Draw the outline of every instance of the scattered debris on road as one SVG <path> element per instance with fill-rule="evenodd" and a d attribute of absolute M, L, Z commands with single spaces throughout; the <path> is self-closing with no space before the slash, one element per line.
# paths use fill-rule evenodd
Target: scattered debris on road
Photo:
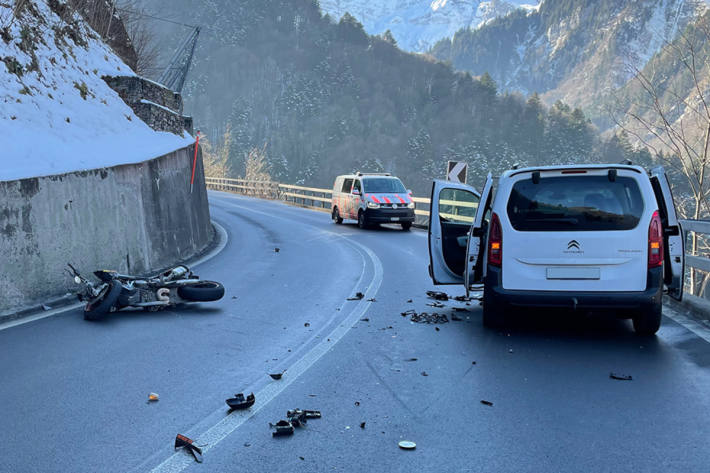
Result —
<path fill-rule="evenodd" d="M 360 321 L 367 322 L 371 321 L 370 320 L 369 318 L 363 318 L 361 319 L 360 320 Z"/>
<path fill-rule="evenodd" d="M 198 463 L 202 463 L 202 450 L 194 444 L 193 440 L 181 434 L 177 434 L 175 441 L 175 449 L 183 448 L 189 451 L 189 452 Z"/>
<path fill-rule="evenodd" d="M 417 313 L 414 309 L 410 309 L 408 310 L 399 314 L 403 317 L 406 317 L 410 315 L 416 315 Z"/>
<path fill-rule="evenodd" d="M 448 301 L 450 296 L 446 293 L 438 291 L 427 291 L 426 293 L 428 297 L 436 300 L 443 301 Z"/>
<path fill-rule="evenodd" d="M 357 292 L 355 296 L 347 299 L 349 301 L 361 300 L 364 298 L 364 294 L 360 292 Z"/>
<path fill-rule="evenodd" d="M 614 373 L 613 372 L 608 376 L 612 379 L 625 381 L 629 381 L 633 379 L 631 375 L 627 375 Z"/>
<path fill-rule="evenodd" d="M 365 429 L 366 423 L 367 422 L 361 422 L 360 424 L 360 428 L 363 429 Z"/>
<path fill-rule="evenodd" d="M 151 392 L 148 397 L 148 401 L 149 403 L 153 402 L 157 402 L 159 400 L 159 396 L 157 393 Z"/>
<path fill-rule="evenodd" d="M 472 361 L 472 365 L 476 365 L 478 363 L 476 361 Z"/>
<path fill-rule="evenodd" d="M 269 374 L 270 377 L 275 380 L 279 380 L 281 379 L 283 374 L 286 371 L 279 373 L 277 373 Z"/>
<path fill-rule="evenodd" d="M 235 398 L 230 398 L 225 401 L 226 403 L 232 410 L 237 409 L 245 409 L 251 407 L 255 402 L 255 397 L 253 393 L 252 393 L 245 397 L 243 393 L 234 394 Z"/>
<path fill-rule="evenodd" d="M 279 247 L 275 247 L 274 250 L 275 253 L 279 253 L 280 252 L 280 248 Z"/>
<path fill-rule="evenodd" d="M 421 374 L 421 375 L 426 377 L 429 376 L 427 372 L 426 371 L 422 371 Z"/>
<path fill-rule="evenodd" d="M 310 323 L 306 322 L 305 324 L 304 322 L 304 327 L 310 327 Z"/>
<path fill-rule="evenodd" d="M 439 327 L 435 327 L 435 331 L 438 331 L 436 332 L 440 331 L 440 328 Z"/>
<path fill-rule="evenodd" d="M 460 296 L 455 296 L 453 299 L 460 302 L 467 302 L 472 300 L 474 298 L 470 297 L 467 297 L 462 295 Z"/>
<path fill-rule="evenodd" d="M 493 406 L 493 403 L 489 401 L 485 400 L 481 400 L 480 403 L 487 406 Z"/>
<path fill-rule="evenodd" d="M 369 302 L 376 302 L 376 298 L 371 298 L 366 300 Z"/>
<path fill-rule="evenodd" d="M 403 440 L 398 443 L 399 448 L 407 450 L 412 450 L 416 448 L 416 443 L 411 441 L 410 441 Z"/>
<path fill-rule="evenodd" d="M 288 436 L 294 434 L 294 427 L 289 421 L 281 420 L 274 424 L 269 423 L 270 428 L 275 429 L 272 433 L 272 437 L 283 436 Z"/>
<path fill-rule="evenodd" d="M 410 362 L 413 362 L 418 361 L 418 358 L 410 358 L 404 361 Z"/>
<path fill-rule="evenodd" d="M 360 406 L 360 402 L 359 401 L 355 401 L 354 405 L 356 406 Z"/>
<path fill-rule="evenodd" d="M 448 318 L 445 314 L 439 313 L 432 313 L 430 314 L 426 312 L 418 313 L 416 311 L 411 310 L 400 314 L 405 317 L 409 315 L 412 322 L 419 323 L 434 324 L 445 323 L 449 322 Z"/>
<path fill-rule="evenodd" d="M 439 302 L 435 302 L 431 303 L 428 303 L 425 305 L 437 308 L 442 308 L 446 307 L 445 305 Z"/>
<path fill-rule="evenodd" d="M 412 303 L 413 301 L 414 300 L 410 299 L 405 302 L 409 303 Z"/>

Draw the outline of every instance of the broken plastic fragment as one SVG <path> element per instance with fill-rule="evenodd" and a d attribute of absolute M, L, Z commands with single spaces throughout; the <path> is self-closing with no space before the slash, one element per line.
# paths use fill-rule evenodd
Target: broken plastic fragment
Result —
<path fill-rule="evenodd" d="M 279 251 L 280 253 L 280 248 L 276 247 L 275 249 L 274 247 L 274 252 L 278 253 Z"/>
<path fill-rule="evenodd" d="M 156 393 L 151 392 L 149 395 L 148 400 L 150 402 L 157 402 L 159 399 L 159 395 Z"/>
<path fill-rule="evenodd" d="M 360 321 L 367 322 L 371 321 L 370 320 L 369 318 L 363 318 L 361 319 L 360 320 Z"/>
<path fill-rule="evenodd" d="M 412 303 L 413 301 L 414 300 L 410 299 L 405 302 L 409 303 Z"/>
<path fill-rule="evenodd" d="M 189 451 L 193 457 L 198 463 L 202 463 L 202 451 L 199 447 L 195 446 L 193 440 L 181 434 L 177 434 L 174 445 L 175 449 L 183 448 Z"/>
<path fill-rule="evenodd" d="M 411 441 L 403 440 L 398 443 L 398 444 L 401 449 L 410 450 L 415 449 L 416 447 L 416 443 Z"/>
<path fill-rule="evenodd" d="M 428 376 L 428 373 L 426 371 L 422 371 L 421 374 L 423 376 Z"/>
<path fill-rule="evenodd" d="M 487 406 L 493 406 L 493 403 L 489 401 L 483 400 L 481 400 L 480 403 Z"/>
<path fill-rule="evenodd" d="M 253 393 L 252 393 L 245 397 L 243 393 L 237 393 L 234 398 L 227 399 L 225 402 L 231 409 L 245 409 L 251 407 L 255 402 L 255 397 Z"/>
<path fill-rule="evenodd" d="M 415 358 L 410 358 L 404 361 L 413 362 L 418 361 L 418 358 L 417 358 L 413 357 Z"/>
<path fill-rule="evenodd" d="M 272 434 L 273 437 L 280 436 L 288 436 L 294 434 L 294 428 L 292 424 L 288 421 L 284 420 L 281 420 L 274 424 L 269 423 L 271 429 L 272 428 L 276 430 Z"/>
<path fill-rule="evenodd" d="M 449 296 L 446 293 L 438 291 L 427 291 L 426 293 L 428 297 L 432 298 L 436 300 L 445 301 L 449 300 Z"/>
<path fill-rule="evenodd" d="M 309 327 L 310 325 L 310 323 L 306 322 L 305 324 L 304 322 L 304 327 Z"/>
<path fill-rule="evenodd" d="M 277 373 L 269 374 L 270 377 L 275 380 L 279 380 L 282 378 L 283 372 L 281 373 Z"/>
<path fill-rule="evenodd" d="M 631 375 L 629 375 L 617 374 L 612 372 L 610 375 L 609 375 L 611 379 L 628 381 L 633 379 Z"/>
<path fill-rule="evenodd" d="M 357 292 L 355 296 L 347 299 L 348 301 L 361 300 L 364 298 L 364 294 L 360 292 Z"/>
<path fill-rule="evenodd" d="M 363 429 L 365 429 L 366 422 L 361 422 L 360 424 L 360 428 Z"/>
<path fill-rule="evenodd" d="M 436 302 L 430 303 L 425 304 L 428 306 L 429 306 L 437 308 L 444 308 L 445 306 L 444 304 L 434 301 Z"/>
<path fill-rule="evenodd" d="M 366 300 L 369 302 L 376 302 L 376 299 L 375 298 L 371 298 Z"/>

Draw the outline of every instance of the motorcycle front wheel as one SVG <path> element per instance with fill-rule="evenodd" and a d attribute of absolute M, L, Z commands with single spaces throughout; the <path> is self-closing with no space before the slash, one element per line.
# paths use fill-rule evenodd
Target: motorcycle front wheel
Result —
<path fill-rule="evenodd" d="M 205 302 L 220 300 L 224 295 L 225 290 L 223 285 L 220 283 L 212 281 L 199 281 L 201 282 L 185 286 L 178 287 L 178 295 L 185 300 L 195 302 Z"/>
<path fill-rule="evenodd" d="M 121 283 L 116 280 L 111 280 L 104 291 L 96 298 L 87 303 L 84 309 L 84 320 L 94 321 L 99 319 L 105 314 L 109 312 L 118 299 L 123 288 Z"/>

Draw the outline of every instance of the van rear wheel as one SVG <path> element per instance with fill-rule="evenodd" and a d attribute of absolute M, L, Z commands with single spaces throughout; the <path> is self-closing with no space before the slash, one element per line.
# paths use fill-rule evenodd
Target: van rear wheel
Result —
<path fill-rule="evenodd" d="M 647 310 L 640 310 L 634 314 L 632 318 L 633 326 L 637 335 L 648 336 L 654 335 L 660 328 L 662 316 L 662 303 L 659 302 L 653 305 L 651 309 Z"/>
<path fill-rule="evenodd" d="M 500 328 L 506 326 L 506 320 L 505 307 L 501 304 L 495 301 L 486 286 L 484 286 L 483 309 L 483 326 L 490 328 Z"/>

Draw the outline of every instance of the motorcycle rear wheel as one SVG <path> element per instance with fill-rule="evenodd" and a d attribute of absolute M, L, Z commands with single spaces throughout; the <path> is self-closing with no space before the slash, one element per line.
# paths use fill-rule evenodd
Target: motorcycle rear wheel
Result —
<path fill-rule="evenodd" d="M 185 300 L 195 302 L 205 302 L 220 300 L 224 295 L 225 290 L 223 285 L 220 283 L 212 281 L 199 281 L 201 282 L 185 286 L 178 287 L 178 295 Z"/>
<path fill-rule="evenodd" d="M 116 280 L 112 280 L 108 285 L 107 289 L 100 296 L 86 304 L 84 311 L 84 320 L 94 321 L 98 320 L 105 314 L 109 312 L 118 299 L 123 288 L 121 283 Z"/>

